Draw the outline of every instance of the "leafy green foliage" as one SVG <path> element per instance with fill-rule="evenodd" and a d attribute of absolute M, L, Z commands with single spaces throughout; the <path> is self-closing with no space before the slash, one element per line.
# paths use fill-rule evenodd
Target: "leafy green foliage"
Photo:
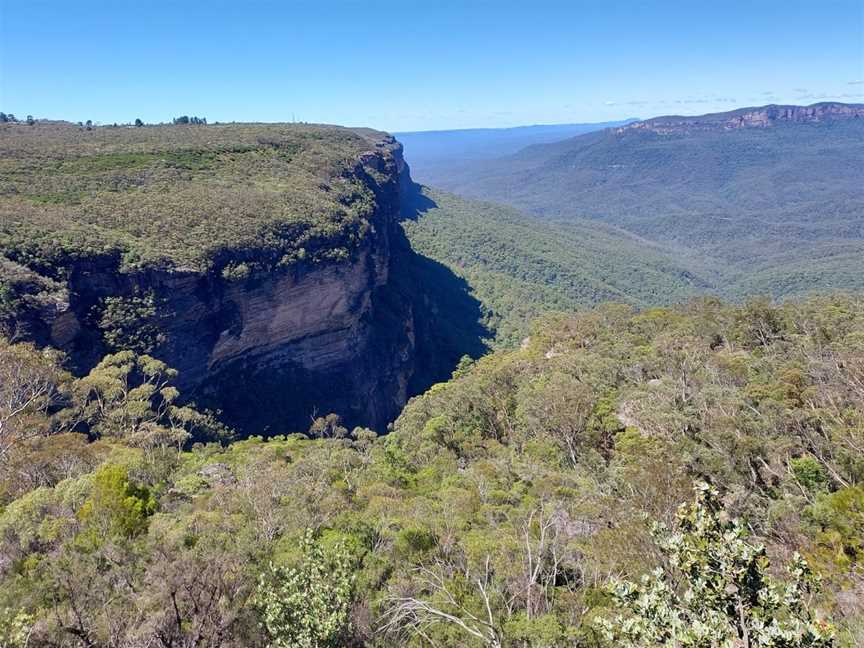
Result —
<path fill-rule="evenodd" d="M 708 484 L 697 484 L 697 502 L 678 511 L 676 532 L 661 527 L 655 530 L 664 554 L 673 573 L 667 574 L 659 568 L 643 578 L 640 585 L 620 580 L 612 586 L 614 598 L 630 613 L 602 623 L 609 640 L 620 646 L 676 646 L 697 648 L 742 646 L 757 648 L 829 648 L 834 645 L 834 632 L 826 622 L 813 619 L 807 603 L 813 583 L 808 563 L 796 553 L 788 567 L 791 581 L 779 584 L 770 575 L 764 545 L 748 543 L 743 525 L 726 516 L 717 494 Z"/>
<path fill-rule="evenodd" d="M 27 311 L 35 311 L 65 302 L 68 298 L 68 292 L 65 286 L 49 277 L 43 276 L 19 264 L 10 261 L 0 254 L 0 330 L 8 323 L 16 324 Z M 15 331 L 3 330 L 1 332 L 8 334 Z M 7 330 L 13 328 L 6 325 Z"/>
<path fill-rule="evenodd" d="M 164 336 L 156 321 L 157 313 L 164 318 L 168 314 L 157 310 L 157 299 L 152 290 L 143 295 L 128 297 L 106 297 L 103 301 L 99 322 L 99 326 L 107 347 L 114 351 L 129 350 L 139 353 L 153 353 L 164 341 Z"/>
<path fill-rule="evenodd" d="M 277 648 L 335 648 L 343 645 L 345 634 L 350 631 L 349 613 L 353 583 L 349 557 L 343 548 L 336 546 L 327 556 L 309 529 L 303 537 L 299 548 L 302 554 L 300 565 L 296 568 L 272 567 L 270 573 L 261 577 L 254 601 L 261 608 L 263 622 L 271 639 L 270 646 Z"/>
<path fill-rule="evenodd" d="M 0 610 L 0 645 L 10 648 L 25 648 L 28 644 L 32 628 L 33 617 L 22 611 L 16 611 L 12 609 Z"/>
<path fill-rule="evenodd" d="M 129 350 L 106 356 L 87 376 L 76 381 L 73 387 L 81 403 L 80 416 L 89 426 L 91 431 L 102 437 L 116 437 L 131 445 L 144 448 L 165 448 L 171 446 L 180 448 L 194 433 L 206 438 L 218 438 L 229 434 L 211 415 L 197 411 L 192 407 L 177 406 L 176 402 L 180 395 L 179 390 L 171 383 L 178 373 L 163 362 L 146 355 L 137 355 Z"/>
<path fill-rule="evenodd" d="M 58 365 L 58 355 L 50 351 L 40 352 L 30 344 L 12 344 L 0 336 L 0 468 L 13 458 L 14 453 L 22 446 L 43 434 L 50 428 L 48 413 L 62 398 L 62 394 L 69 378 Z"/>
<path fill-rule="evenodd" d="M 376 438 L 368 429 L 347 430 L 336 417 L 322 416 L 307 433 L 218 443 L 147 445 L 124 433 L 166 407 L 158 395 L 168 370 L 134 354 L 109 357 L 91 381 L 58 387 L 61 398 L 34 418 L 40 436 L 16 443 L 0 510 L 0 608 L 26 624 L 30 645 L 164 643 L 229 648 L 304 641 L 320 645 L 611 648 L 596 620 L 619 614 L 608 585 L 648 575 L 649 589 L 676 612 L 662 617 L 716 623 L 727 631 L 738 617 L 722 606 L 747 590 L 748 626 L 806 633 L 809 609 L 836 621 L 835 647 L 852 648 L 864 642 L 864 611 L 861 601 L 864 519 L 862 435 L 864 416 L 864 309 L 860 297 L 833 295 L 779 305 L 760 299 L 736 306 L 703 299 L 679 307 L 642 310 L 608 304 L 574 315 L 556 315 L 537 322 L 525 344 L 462 364 L 452 378 L 410 401 L 388 435 Z M 722 493 L 725 512 L 708 502 L 677 512 L 696 480 L 710 480 Z M 797 550 L 824 586 L 805 592 L 803 562 L 791 561 L 797 572 L 784 577 L 778 570 Z M 84 411 L 95 441 L 76 434 Z M 659 546 L 649 520 L 671 529 Z"/>
<path fill-rule="evenodd" d="M 107 536 L 133 537 L 147 529 L 147 518 L 153 514 L 156 508 L 156 501 L 147 488 L 134 485 L 129 480 L 128 469 L 123 466 L 107 464 L 94 473 L 92 492 L 79 511 L 78 516 L 93 532 L 92 540 L 99 542 Z"/>
<path fill-rule="evenodd" d="M 847 569 L 850 575 L 855 573 L 857 567 L 864 558 L 864 488 L 859 486 L 838 489 L 831 493 L 823 493 L 816 497 L 815 503 L 806 509 L 805 518 L 815 531 L 817 546 L 814 553 L 816 560 L 838 565 Z"/>
<path fill-rule="evenodd" d="M 796 480 L 809 492 L 813 493 L 825 490 L 829 482 L 828 476 L 817 460 L 809 456 L 806 456 L 789 460 L 790 469 Z"/>

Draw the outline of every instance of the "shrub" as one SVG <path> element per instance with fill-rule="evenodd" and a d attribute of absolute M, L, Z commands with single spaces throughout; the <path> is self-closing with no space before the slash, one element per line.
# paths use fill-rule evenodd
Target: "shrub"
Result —
<path fill-rule="evenodd" d="M 255 598 L 264 625 L 271 639 L 272 648 L 335 648 L 345 645 L 343 640 L 350 630 L 349 610 L 351 605 L 354 578 L 350 573 L 350 560 L 343 546 L 337 546 L 328 556 L 316 542 L 312 530 L 307 530 L 300 544 L 302 557 L 298 566 L 290 569 L 274 566 L 260 578 Z"/>
<path fill-rule="evenodd" d="M 727 517 L 713 488 L 702 482 L 696 486 L 696 502 L 679 508 L 676 531 L 671 532 L 658 525 L 659 546 L 667 558 L 670 569 L 657 568 L 637 585 L 624 581 L 615 581 L 612 586 L 613 596 L 628 613 L 611 620 L 599 620 L 608 639 L 617 646 L 639 648 L 646 646 L 690 647 L 696 648 L 713 646 L 759 648 L 829 648 L 835 645 L 834 632 L 829 624 L 815 619 L 806 602 L 814 582 L 806 561 L 797 553 L 788 566 L 790 580 L 785 583 L 775 581 L 769 574 L 769 564 L 763 545 L 748 542 L 743 525 Z M 681 581 L 683 592 L 676 586 Z"/>

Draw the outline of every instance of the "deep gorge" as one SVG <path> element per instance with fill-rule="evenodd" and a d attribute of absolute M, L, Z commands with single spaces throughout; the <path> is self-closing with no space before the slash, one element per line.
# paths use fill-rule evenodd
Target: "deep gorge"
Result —
<path fill-rule="evenodd" d="M 374 193 L 375 206 L 368 220 L 368 230 L 343 259 L 321 260 L 309 249 L 309 258 L 288 266 L 257 269 L 239 278 L 225 276 L 218 266 L 205 272 L 175 267 L 121 271 L 119 254 L 77 258 L 67 267 L 65 284 L 48 299 L 20 310 L 16 323 L 22 336 L 66 352 L 74 374 L 83 375 L 114 349 L 107 343 L 103 320 L 106 300 L 131 304 L 147 295 L 156 311 L 144 314 L 130 328 L 149 327 L 159 331 L 159 342 L 144 350 L 178 370 L 177 384 L 186 398 L 215 411 L 241 435 L 305 431 L 315 417 L 336 412 L 347 427 L 362 426 L 384 433 L 408 399 L 448 376 L 463 354 L 478 355 L 483 349 L 478 305 L 467 293 L 467 286 L 441 265 L 414 254 L 399 224 L 406 197 L 417 190 L 402 156 L 401 145 L 385 135 L 372 150 L 363 152 L 349 171 Z M 259 262 L 248 251 L 234 259 L 229 251 L 220 258 L 221 268 L 244 261 Z"/>

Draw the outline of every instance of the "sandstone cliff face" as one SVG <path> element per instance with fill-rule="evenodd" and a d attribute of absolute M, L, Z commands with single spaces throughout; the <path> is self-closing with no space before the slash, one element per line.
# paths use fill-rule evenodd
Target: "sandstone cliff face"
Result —
<path fill-rule="evenodd" d="M 631 124 L 616 130 L 619 134 L 629 131 L 649 131 L 661 134 L 672 134 L 692 131 L 709 130 L 732 130 L 742 128 L 763 128 L 786 122 L 791 123 L 816 123 L 834 119 L 864 119 L 864 105 L 825 102 L 806 106 L 782 105 L 770 105 L 757 108 L 747 108 L 728 112 L 696 116 L 675 116 L 659 117 Z"/>
<path fill-rule="evenodd" d="M 164 335 L 153 354 L 179 370 L 179 388 L 201 404 L 222 410 L 226 420 L 248 433 L 283 433 L 307 430 L 313 416 L 336 412 L 350 425 L 364 425 L 383 431 L 408 399 L 407 387 L 415 368 L 414 318 L 410 301 L 393 290 L 388 281 L 392 265 L 391 241 L 398 233 L 400 193 L 410 182 L 398 143 L 388 137 L 360 157 L 351 172 L 369 180 L 377 201 L 368 232 L 346 260 L 300 264 L 231 281 L 218 274 L 176 270 L 147 270 L 134 273 L 119 273 L 116 259 L 93 259 L 76 263 L 69 274 L 68 286 L 59 299 L 31 314 L 28 327 L 34 340 L 68 351 L 78 373 L 86 372 L 108 351 L 94 314 L 107 297 L 126 297 L 147 293 L 155 295 L 159 311 L 151 321 Z"/>

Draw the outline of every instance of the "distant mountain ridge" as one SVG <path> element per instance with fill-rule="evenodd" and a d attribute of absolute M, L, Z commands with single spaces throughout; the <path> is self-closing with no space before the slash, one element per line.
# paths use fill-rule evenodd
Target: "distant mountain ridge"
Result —
<path fill-rule="evenodd" d="M 662 116 L 632 123 L 616 129 L 617 134 L 632 130 L 649 131 L 663 134 L 685 132 L 696 130 L 729 130 L 752 127 L 769 127 L 783 122 L 798 123 L 816 123 L 834 119 L 857 119 L 864 118 L 864 104 L 848 104 L 836 102 L 822 102 L 807 106 L 771 104 L 759 107 L 747 107 L 731 111 L 694 116 Z"/>
<path fill-rule="evenodd" d="M 626 119 L 605 122 L 549 124 L 538 124 L 500 128 L 482 128 L 448 129 L 398 132 L 393 134 L 404 145 L 424 145 L 424 150 L 416 150 L 417 154 L 426 155 L 433 153 L 453 152 L 454 147 L 459 153 L 472 158 L 492 157 L 513 153 L 527 145 L 555 141 L 602 129 L 628 125 L 640 121 L 634 117 Z"/>
<path fill-rule="evenodd" d="M 412 177 L 425 184 L 435 185 L 457 171 L 461 165 L 471 165 L 479 162 L 509 155 L 529 146 L 560 141 L 590 132 L 622 126 L 638 121 L 635 119 L 608 122 L 535 125 L 504 128 L 482 128 L 405 132 L 394 133 L 395 137 L 403 144 L 405 157 L 412 170 Z"/>
<path fill-rule="evenodd" d="M 557 142 L 530 146 L 510 156 L 457 167 L 436 186 L 466 197 L 507 204 L 545 221 L 567 224 L 592 220 L 620 229 L 667 250 L 671 260 L 682 261 L 693 275 L 707 278 L 727 297 L 766 292 L 777 297 L 799 295 L 815 289 L 863 289 L 864 281 L 864 104 L 821 103 L 810 106 L 762 106 L 694 117 L 659 117 L 628 125 L 585 134 Z"/>

